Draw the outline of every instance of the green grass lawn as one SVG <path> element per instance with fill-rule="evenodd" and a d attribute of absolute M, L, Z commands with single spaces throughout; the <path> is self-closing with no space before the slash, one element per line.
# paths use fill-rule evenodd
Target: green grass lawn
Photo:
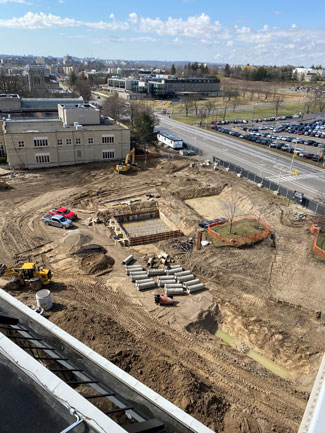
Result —
<path fill-rule="evenodd" d="M 248 120 L 252 120 L 254 113 L 254 118 L 275 117 L 275 107 L 267 107 L 255 108 L 255 114 L 251 106 L 249 109 L 243 110 L 234 111 L 230 106 L 226 114 L 225 120 L 239 120 L 243 119 Z M 288 104 L 279 107 L 278 116 L 288 115 L 292 115 L 304 111 L 304 104 L 295 104 Z M 199 121 L 198 117 L 192 115 L 187 116 L 183 116 L 173 115 L 174 119 L 190 125 L 197 125 Z M 219 109 L 218 113 L 208 116 L 208 124 L 213 120 L 223 120 L 223 111 Z M 206 122 L 206 118 L 202 121 Z"/>
<path fill-rule="evenodd" d="M 222 225 L 213 227 L 212 230 L 218 233 L 224 237 L 228 237 L 234 239 L 241 237 L 249 236 L 253 235 L 262 230 L 265 230 L 265 226 L 261 224 L 255 219 L 250 219 L 246 220 L 234 221 L 232 225 L 232 230 L 230 234 L 230 224 Z"/>

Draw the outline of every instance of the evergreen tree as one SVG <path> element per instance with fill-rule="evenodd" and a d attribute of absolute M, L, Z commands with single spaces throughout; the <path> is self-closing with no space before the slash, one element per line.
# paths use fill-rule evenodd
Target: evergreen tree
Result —
<path fill-rule="evenodd" d="M 226 77 L 230 77 L 230 74 L 231 70 L 229 64 L 226 64 L 224 70 L 224 76 Z"/>
<path fill-rule="evenodd" d="M 149 113 L 143 112 L 139 114 L 139 115 L 135 121 L 135 132 L 138 138 L 139 143 L 144 144 L 152 144 L 155 138 L 154 128 L 155 126 L 155 120 L 153 115 Z"/>
<path fill-rule="evenodd" d="M 171 75 L 175 75 L 176 73 L 176 68 L 174 64 L 172 64 L 171 69 Z"/>

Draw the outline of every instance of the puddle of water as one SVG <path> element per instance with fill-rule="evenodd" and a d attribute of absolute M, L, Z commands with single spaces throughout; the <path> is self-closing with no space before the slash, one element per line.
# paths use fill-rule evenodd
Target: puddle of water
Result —
<path fill-rule="evenodd" d="M 269 359 L 262 355 L 250 349 L 245 355 L 249 357 L 254 360 L 267 369 L 276 375 L 282 378 L 287 379 L 289 375 L 289 371 L 284 368 L 279 366 L 275 363 Z M 228 334 L 218 329 L 215 335 L 220 338 L 231 346 L 236 348 L 236 340 Z"/>

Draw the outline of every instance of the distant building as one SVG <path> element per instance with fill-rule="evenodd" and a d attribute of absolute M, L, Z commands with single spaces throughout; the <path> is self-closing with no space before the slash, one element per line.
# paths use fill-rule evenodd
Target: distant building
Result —
<path fill-rule="evenodd" d="M 56 77 L 50 75 L 50 70 L 47 66 L 35 65 L 31 65 L 27 67 L 28 81 L 28 85 L 29 91 L 35 96 L 42 96 L 47 93 L 50 89 L 55 90 L 59 89 L 59 84 L 55 78 Z"/>
<path fill-rule="evenodd" d="M 296 76 L 299 81 L 312 81 L 313 77 L 316 77 L 321 79 L 325 78 L 325 69 L 304 68 L 295 68 L 292 72 L 293 76 Z"/>
<path fill-rule="evenodd" d="M 216 95 L 220 90 L 220 80 L 216 78 L 180 78 L 160 76 L 141 78 L 130 78 L 112 77 L 107 80 L 108 90 L 112 91 L 116 91 L 123 97 L 130 99 L 134 99 L 140 94 L 145 94 L 154 97 L 173 97 L 191 93 L 198 93 L 204 95 Z"/>
<path fill-rule="evenodd" d="M 79 104 L 74 106 L 61 104 L 58 108 L 59 118 L 51 119 L 16 119 L 10 118 L 3 121 L 2 128 L 3 132 L 0 136 L 0 142 L 5 148 L 10 168 L 27 168 L 31 169 L 84 163 L 124 159 L 130 150 L 130 130 L 123 125 L 115 122 L 111 119 L 101 117 L 99 109 L 92 105 L 86 104 Z"/>

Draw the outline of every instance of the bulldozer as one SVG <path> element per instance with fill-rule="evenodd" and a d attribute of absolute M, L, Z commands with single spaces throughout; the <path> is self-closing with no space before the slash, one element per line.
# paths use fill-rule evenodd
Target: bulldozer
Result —
<path fill-rule="evenodd" d="M 20 268 L 16 268 L 8 267 L 4 264 L 0 264 L 0 276 L 13 277 L 10 285 L 18 289 L 23 287 L 27 287 L 37 291 L 41 289 L 43 285 L 48 285 L 51 281 L 53 275 L 51 271 L 47 269 L 41 267 L 37 267 L 35 263 L 28 262 L 23 264 Z"/>
<path fill-rule="evenodd" d="M 136 165 L 135 162 L 135 148 L 133 148 L 126 156 L 125 161 L 120 163 L 116 165 L 116 169 L 117 173 L 127 173 L 130 169 L 131 167 Z M 130 160 L 131 157 L 131 163 L 129 162 Z"/>

